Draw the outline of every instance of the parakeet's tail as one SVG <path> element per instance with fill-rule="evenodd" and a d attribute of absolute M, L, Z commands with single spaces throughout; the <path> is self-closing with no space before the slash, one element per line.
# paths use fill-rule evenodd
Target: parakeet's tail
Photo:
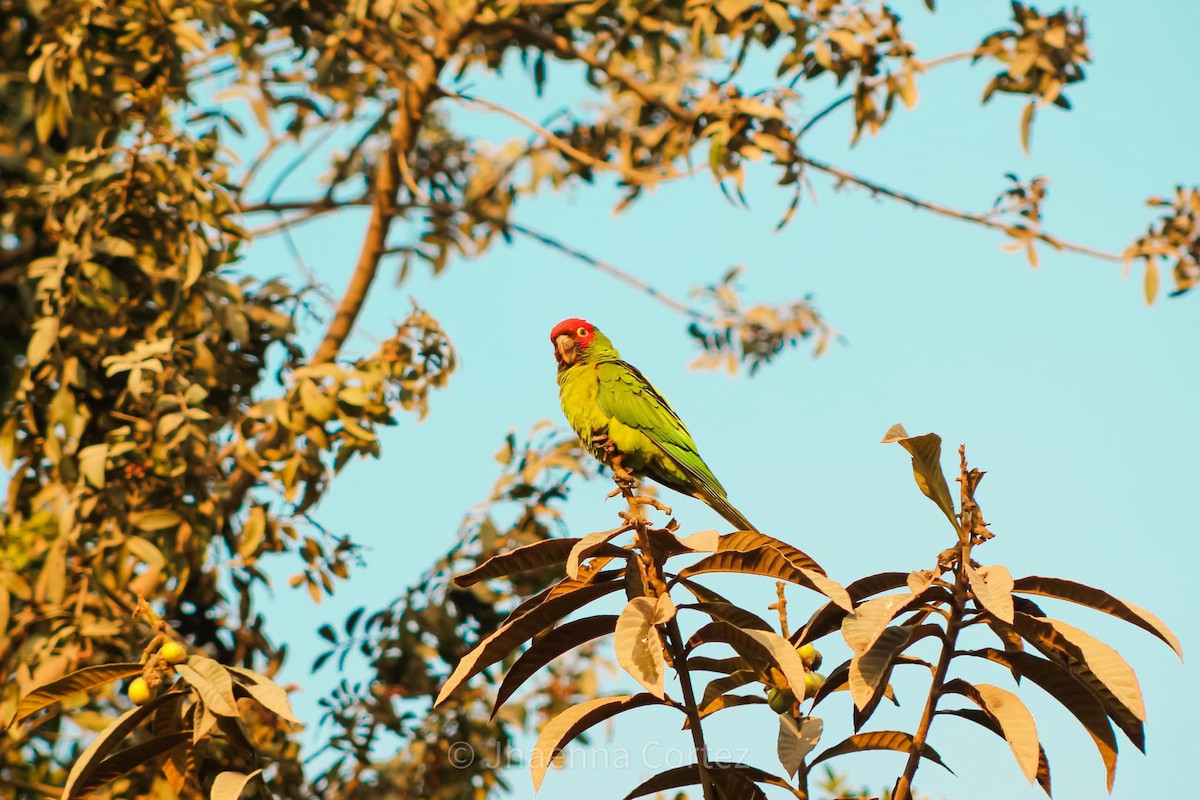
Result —
<path fill-rule="evenodd" d="M 735 507 L 730 502 L 725 496 L 701 490 L 696 493 L 696 497 L 708 505 L 738 530 L 752 531 L 757 532 L 757 528 Z"/>

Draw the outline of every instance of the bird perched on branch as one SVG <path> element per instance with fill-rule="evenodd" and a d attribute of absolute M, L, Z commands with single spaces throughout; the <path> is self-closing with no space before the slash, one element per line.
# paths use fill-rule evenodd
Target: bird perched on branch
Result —
<path fill-rule="evenodd" d="M 584 319 L 572 318 L 561 321 L 550 333 L 557 364 L 561 406 L 568 422 L 590 453 L 612 468 L 619 482 L 633 476 L 648 477 L 667 487 L 703 501 L 739 530 L 757 530 L 728 500 L 726 492 L 701 457 L 689 432 L 664 398 L 637 369 L 624 361 L 605 335 Z"/>

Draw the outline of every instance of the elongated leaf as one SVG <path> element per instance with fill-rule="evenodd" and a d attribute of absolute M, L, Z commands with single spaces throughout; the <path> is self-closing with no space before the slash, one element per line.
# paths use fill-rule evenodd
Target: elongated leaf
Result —
<path fill-rule="evenodd" d="M 967 575 L 973 592 L 980 605 L 995 617 L 1009 624 L 1013 622 L 1014 602 L 1012 593 L 1014 582 L 1008 569 L 1000 565 L 975 569 L 968 564 L 964 568 Z"/>
<path fill-rule="evenodd" d="M 1093 608 L 1142 628 L 1166 643 L 1182 658 L 1182 650 L 1178 638 L 1161 620 L 1150 612 L 1101 590 L 1070 580 L 1037 576 L 1029 576 L 1014 581 L 1014 591 L 1056 598 Z"/>
<path fill-rule="evenodd" d="M 988 648 L 983 650 L 968 651 L 963 654 L 987 659 L 1007 667 L 1015 674 L 1034 682 L 1054 698 L 1080 722 L 1093 740 L 1106 768 L 1107 789 L 1111 792 L 1115 775 L 1118 751 L 1117 741 L 1104 705 L 1077 676 L 1058 664 L 1025 652 L 1005 651 Z"/>
<path fill-rule="evenodd" d="M 789 714 L 783 714 L 779 716 L 780 724 L 777 740 L 777 753 L 781 763 L 790 777 L 794 777 L 802 765 L 804 758 L 818 745 L 823 729 L 823 722 L 819 718 L 807 717 L 800 724 Z"/>
<path fill-rule="evenodd" d="M 492 719 L 506 700 L 530 677 L 543 667 L 560 656 L 589 641 L 614 632 L 618 618 L 616 615 L 604 615 L 577 620 L 565 624 L 537 639 L 533 645 L 520 656 L 507 673 L 497 692 L 491 715 Z"/>
<path fill-rule="evenodd" d="M 232 681 L 227 670 L 213 659 L 199 655 L 191 655 L 186 663 L 177 665 L 176 670 L 181 677 L 198 692 L 206 707 L 214 713 L 221 716 L 236 717 L 238 713 L 233 692 Z"/>
<path fill-rule="evenodd" d="M 664 693 L 665 661 L 663 644 L 657 628 L 656 600 L 649 597 L 636 597 L 629 601 L 620 615 L 615 627 L 614 648 L 618 663 L 649 692 L 662 699 Z"/>
<path fill-rule="evenodd" d="M 909 593 L 884 596 L 862 603 L 843 619 L 841 627 L 842 636 L 848 646 L 854 651 L 861 654 L 871 647 L 896 615 L 918 600 L 918 596 Z"/>
<path fill-rule="evenodd" d="M 460 588 L 465 588 L 482 581 L 565 562 L 580 538 L 557 538 L 536 542 L 490 558 L 482 564 L 469 571 L 454 577 L 453 583 Z"/>
<path fill-rule="evenodd" d="M 714 619 L 720 619 L 741 628 L 746 628 L 764 630 L 772 630 L 772 626 L 759 616 L 736 605 L 729 603 L 712 602 L 708 603 L 701 602 L 692 604 L 682 604 L 679 608 L 691 609 L 707 614 Z"/>
<path fill-rule="evenodd" d="M 578 580 L 580 561 L 605 548 L 609 541 L 624 532 L 624 527 L 613 530 L 591 533 L 578 540 L 569 552 L 565 569 L 567 576 Z M 620 554 L 628 554 L 623 548 L 619 548 Z"/>
<path fill-rule="evenodd" d="M 218 774 L 213 783 L 211 792 L 210 800 L 239 800 L 247 785 L 262 773 L 261 768 L 249 774 L 233 771 L 226 771 Z"/>
<path fill-rule="evenodd" d="M 946 709 L 935 712 L 939 715 L 954 716 L 969 720 L 991 731 L 1001 738 L 1006 737 L 997 719 L 978 709 L 968 708 L 966 709 Z M 1049 797 L 1051 793 L 1050 772 L 1048 761 L 1044 749 L 1039 744 L 1038 751 L 1038 760 L 1035 777 L 1037 782 Z"/>
<path fill-rule="evenodd" d="M 152 698 L 145 704 L 132 708 L 113 721 L 83 752 L 76 760 L 67 778 L 63 792 L 63 799 L 78 796 L 74 794 L 76 785 L 86 786 L 92 774 L 98 769 L 105 758 L 109 756 L 126 736 L 161 705 L 168 702 L 174 702 L 177 697 L 183 696 L 183 692 L 168 692 Z"/>
<path fill-rule="evenodd" d="M 786 639 L 772 632 L 738 628 L 726 622 L 718 620 L 707 624 L 693 634 L 687 644 L 689 650 L 707 642 L 722 642 L 728 644 L 753 665 L 763 670 L 773 666 L 777 667 L 793 688 L 803 690 L 805 670 L 802 660 L 794 648 Z"/>
<path fill-rule="evenodd" d="M 789 543 L 769 535 L 753 531 L 737 531 L 732 533 L 720 536 L 717 545 L 717 552 L 733 551 L 750 552 L 767 547 L 778 551 L 795 567 L 824 575 L 825 571 L 815 560 Z"/>
<path fill-rule="evenodd" d="M 1032 714 L 1015 694 L 989 684 L 973 684 L 961 679 L 953 679 L 944 684 L 944 691 L 956 693 L 968 698 L 984 712 L 996 721 L 1002 737 L 1007 741 L 1021 771 L 1031 784 L 1036 780 L 1038 773 L 1040 746 L 1036 725 Z"/>
<path fill-rule="evenodd" d="M 14 724 L 51 705 L 78 693 L 88 691 L 115 681 L 139 675 L 143 672 L 144 665 L 137 663 L 115 663 L 86 667 L 71 673 L 36 689 L 22 699 L 13 720 Z"/>
<path fill-rule="evenodd" d="M 561 713 L 544 726 L 530 755 L 531 770 L 535 792 L 539 789 L 546 772 L 557 753 L 580 734 L 596 724 L 630 709 L 651 705 L 664 705 L 665 700 L 648 693 L 599 698 L 578 704 Z"/>
<path fill-rule="evenodd" d="M 908 646 L 914 629 L 901 627 L 890 627 L 885 630 L 871 647 L 861 654 L 857 654 L 851 659 L 848 671 L 848 686 L 856 709 L 863 713 L 869 705 L 873 708 L 877 705 L 891 673 L 895 657 Z"/>
<path fill-rule="evenodd" d="M 183 731 L 157 737 L 117 752 L 102 760 L 88 775 L 86 781 L 77 781 L 72 787 L 69 793 L 64 793 L 63 800 L 72 800 L 85 797 L 106 785 L 139 769 L 149 762 L 187 743 L 190 739 L 190 731 Z"/>
<path fill-rule="evenodd" d="M 720 678 L 714 679 L 706 687 L 699 705 L 702 714 L 712 704 L 728 692 L 759 680 L 759 672 L 747 669 L 738 671 Z"/>
<path fill-rule="evenodd" d="M 845 608 L 831 602 L 823 606 L 812 615 L 804 627 L 791 636 L 793 643 L 798 645 L 814 641 L 838 629 L 841 621 L 848 612 Z M 869 597 L 882 592 L 904 587 L 906 583 L 907 573 L 890 572 L 881 573 L 863 578 L 848 584 L 845 588 L 853 603 L 858 603 Z"/>
<path fill-rule="evenodd" d="M 516 611 L 496 630 L 462 658 L 443 686 L 435 702 L 435 706 L 441 704 L 462 683 L 508 655 L 521 644 L 570 613 L 599 598 L 622 588 L 622 583 L 615 581 L 607 581 L 603 583 L 578 585 L 573 591 L 546 600 L 514 619 L 520 609 Z"/>
<path fill-rule="evenodd" d="M 754 550 L 745 551 L 725 550 L 703 558 L 679 572 L 680 577 L 689 578 L 699 574 L 718 572 L 762 575 L 797 584 L 821 593 L 838 605 L 848 610 L 853 607 L 849 596 L 841 586 L 821 573 L 797 566 L 776 548 L 764 546 Z"/>
<path fill-rule="evenodd" d="M 878 750 L 888 750 L 907 753 L 912 751 L 914 746 L 913 737 L 906 733 L 898 731 L 875 731 L 854 734 L 836 745 L 825 750 L 810 763 L 810 768 L 832 757 L 851 753 Z M 953 773 L 932 747 L 926 744 L 920 753 L 922 757 L 934 762 Z"/>
<path fill-rule="evenodd" d="M 760 695 L 738 695 L 726 694 L 718 698 L 698 713 L 702 719 L 723 709 L 754 704 L 767 704 L 766 698 Z M 686 730 L 690 728 L 690 720 L 685 720 L 682 728 Z"/>
<path fill-rule="evenodd" d="M 291 707 L 287 692 L 280 686 L 265 676 L 247 669 L 229 666 L 228 670 L 246 679 L 237 683 L 244 690 L 261 705 L 286 721 L 296 724 L 300 724 Z"/>
<path fill-rule="evenodd" d="M 687 660 L 688 669 L 693 672 L 703 671 L 730 674 L 741 670 L 748 669 L 748 664 L 745 659 L 738 656 L 723 658 L 712 658 L 704 656 L 695 656 Z"/>
<path fill-rule="evenodd" d="M 1130 666 L 1114 649 L 1076 628 L 1058 620 L 1033 617 L 1017 612 L 1013 627 L 1029 642 L 1045 655 L 1056 660 L 1081 678 L 1105 705 L 1109 715 L 1129 734 L 1128 717 L 1132 717 L 1139 733 L 1134 742 L 1144 741 L 1140 723 L 1145 721 L 1144 703 L 1136 676 Z"/>
<path fill-rule="evenodd" d="M 932 433 L 913 437 L 908 435 L 902 425 L 896 423 L 885 433 L 882 443 L 898 443 L 911 455 L 914 477 L 920 490 L 939 507 L 957 531 L 958 525 L 953 502 L 940 462 L 941 452 L 941 437 Z"/>
<path fill-rule="evenodd" d="M 625 796 L 624 800 L 628 800 L 681 787 L 700 784 L 699 765 L 691 764 L 664 771 L 645 781 Z M 710 762 L 710 768 L 715 780 L 721 773 L 736 772 L 753 784 L 765 784 L 787 789 L 796 797 L 803 797 L 800 793 L 786 781 L 779 777 L 748 765 L 729 762 Z"/>

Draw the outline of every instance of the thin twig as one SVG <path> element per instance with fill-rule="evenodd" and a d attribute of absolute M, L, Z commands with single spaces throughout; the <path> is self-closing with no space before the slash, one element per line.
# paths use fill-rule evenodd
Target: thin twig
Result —
<path fill-rule="evenodd" d="M 808 156 L 799 156 L 800 161 L 818 171 L 836 177 L 841 181 L 859 186 L 875 194 L 906 203 L 914 207 L 1000 231 L 1015 238 L 1032 238 L 1046 243 L 1058 250 L 1077 253 L 1112 262 L 1120 263 L 1124 260 L 1121 255 L 1061 239 L 1050 234 L 1009 224 L 987 215 L 971 213 L 929 201 L 903 191 L 897 190 Z"/>

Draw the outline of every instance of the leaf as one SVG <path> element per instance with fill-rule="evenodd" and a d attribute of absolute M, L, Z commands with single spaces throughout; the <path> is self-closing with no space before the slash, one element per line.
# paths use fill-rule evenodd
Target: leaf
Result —
<path fill-rule="evenodd" d="M 291 707 L 287 691 L 269 678 L 245 668 L 235 667 L 229 667 L 228 670 L 248 680 L 238 682 L 238 686 L 244 690 L 259 704 L 281 718 L 294 724 L 301 724 Z"/>
<path fill-rule="evenodd" d="M 918 596 L 911 594 L 895 594 L 874 599 L 860 605 L 851 613 L 845 616 L 841 625 L 841 633 L 847 645 L 859 655 L 869 649 L 895 616 L 917 600 Z"/>
<path fill-rule="evenodd" d="M 997 618 L 1012 625 L 1014 611 L 1012 593 L 1014 582 L 1009 570 L 1001 565 L 982 567 L 977 570 L 968 564 L 964 569 L 969 579 L 972 591 L 982 607 Z"/>
<path fill-rule="evenodd" d="M 695 610 L 707 614 L 714 619 L 720 619 L 741 628 L 747 628 L 763 630 L 772 630 L 772 626 L 756 614 L 731 603 L 721 602 L 700 602 L 691 604 L 683 604 L 678 608 Z"/>
<path fill-rule="evenodd" d="M 965 655 L 988 659 L 1008 668 L 1021 677 L 1033 681 L 1055 699 L 1081 723 L 1096 745 L 1106 769 L 1108 792 L 1112 792 L 1118 751 L 1116 738 L 1109 722 L 1109 716 L 1102 702 L 1072 673 L 1058 664 L 1025 652 L 1003 651 L 988 648 L 974 651 L 966 651 Z"/>
<path fill-rule="evenodd" d="M 578 579 L 580 561 L 586 558 L 599 550 L 612 539 L 624 532 L 623 527 L 614 530 L 591 533 L 578 540 L 570 550 L 566 563 L 565 572 L 570 579 Z"/>
<path fill-rule="evenodd" d="M 702 627 L 689 638 L 687 645 L 689 650 L 708 642 L 721 642 L 729 645 L 752 664 L 764 669 L 776 665 L 791 687 L 802 693 L 805 671 L 802 660 L 790 642 L 773 632 L 739 628 L 726 622 L 717 620 Z"/>
<path fill-rule="evenodd" d="M 907 753 L 912 751 L 914 744 L 913 737 L 906 733 L 898 731 L 876 731 L 872 732 L 854 734 L 836 745 L 824 751 L 809 764 L 810 769 L 819 763 L 833 757 L 851 753 L 878 750 L 888 750 Z M 954 774 L 932 747 L 926 744 L 921 751 L 921 756 L 938 764 Z"/>
<path fill-rule="evenodd" d="M 891 672 L 895 657 L 900 654 L 912 639 L 913 629 L 905 627 L 888 627 L 877 639 L 870 648 L 851 659 L 848 672 L 848 685 L 855 707 L 862 712 L 870 705 L 876 705 Z"/>
<path fill-rule="evenodd" d="M 1179 640 L 1161 620 L 1150 612 L 1098 589 L 1070 580 L 1037 576 L 1029 576 L 1014 581 L 1014 591 L 1060 599 L 1093 608 L 1142 628 L 1169 645 L 1182 660 L 1182 650 Z"/>
<path fill-rule="evenodd" d="M 818 563 L 805 553 L 783 540 L 755 531 L 737 531 L 719 537 L 716 548 L 718 552 L 732 551 L 747 552 L 769 547 L 778 551 L 796 567 L 824 575 L 825 571 Z"/>
<path fill-rule="evenodd" d="M 807 717 L 798 725 L 795 719 L 789 714 L 783 714 L 779 716 L 780 725 L 777 740 L 777 753 L 781 763 L 790 777 L 794 777 L 803 764 L 803 759 L 818 745 L 823 729 L 823 723 L 821 719 L 813 717 Z"/>
<path fill-rule="evenodd" d="M 848 610 L 829 602 L 813 613 L 802 629 L 793 634 L 791 638 L 796 645 L 814 641 L 838 629 Z M 881 592 L 888 591 L 906 586 L 907 573 L 897 572 L 888 572 L 870 576 L 857 580 L 846 586 L 846 590 L 852 601 L 856 603 Z"/>
<path fill-rule="evenodd" d="M 146 531 L 155 531 L 178 526 L 183 521 L 181 516 L 177 512 L 167 509 L 156 509 L 148 511 L 131 514 L 130 519 L 138 529 Z"/>
<path fill-rule="evenodd" d="M 751 669 L 743 669 L 709 682 L 706 687 L 699 705 L 701 716 L 705 715 L 709 706 L 716 702 L 728 692 L 759 680 L 759 673 Z"/>
<path fill-rule="evenodd" d="M 590 584 L 574 583 L 574 587 L 565 593 L 551 598 L 552 588 L 541 603 L 522 612 L 522 607 L 518 607 L 501 626 L 462 658 L 443 686 L 433 705 L 439 705 L 464 682 L 509 654 L 518 646 L 568 614 L 598 598 L 622 588 L 623 584 L 613 579 L 602 583 Z M 571 585 L 560 582 L 556 587 Z"/>
<path fill-rule="evenodd" d="M 666 770 L 642 783 L 625 796 L 624 800 L 629 800 L 674 788 L 700 784 L 699 767 L 696 763 Z M 710 772 L 716 780 L 722 774 L 734 772 L 753 783 L 760 783 L 785 788 L 798 798 L 803 797 L 798 790 L 779 777 L 745 764 L 710 761 Z M 734 794 L 740 800 L 744 800 L 743 796 Z"/>
<path fill-rule="evenodd" d="M 1146 265 L 1145 269 L 1143 287 L 1145 300 L 1148 306 L 1153 306 L 1159 292 L 1161 277 L 1161 272 L 1159 264 L 1157 260 L 1152 258 L 1148 258 L 1144 261 Z"/>
<path fill-rule="evenodd" d="M 911 438 L 901 424 L 895 424 L 885 433 L 882 443 L 898 443 L 911 454 L 914 477 L 921 491 L 939 507 L 957 531 L 958 524 L 951 495 L 940 464 L 941 450 L 941 438 L 933 432 Z"/>
<path fill-rule="evenodd" d="M 662 639 L 656 627 L 656 599 L 649 597 L 636 597 L 628 602 L 618 619 L 615 627 L 614 648 L 618 663 L 648 691 L 656 697 L 662 698 L 664 693 L 665 661 Z"/>
<path fill-rule="evenodd" d="M 127 550 L 139 560 L 154 569 L 161 569 L 166 565 L 166 559 L 161 552 L 152 542 L 137 536 L 131 535 L 126 538 L 124 543 Z"/>
<path fill-rule="evenodd" d="M 260 776 L 263 770 L 259 769 L 247 774 L 234 771 L 225 771 L 218 774 L 212 785 L 210 799 L 215 800 L 239 800 L 245 788 L 249 782 Z"/>
<path fill-rule="evenodd" d="M 164 754 L 188 742 L 191 735 L 190 731 L 181 731 L 160 736 L 119 751 L 102 760 L 89 772 L 85 780 L 77 780 L 68 791 L 64 789 L 63 800 L 71 800 L 89 795 L 107 784 L 131 773 Z"/>
<path fill-rule="evenodd" d="M 1088 634 L 1084 631 L 1059 620 L 1049 619 L 1054 628 L 1081 651 L 1084 659 L 1088 666 L 1121 703 L 1131 710 L 1138 720 L 1144 722 L 1146 718 L 1144 702 L 1136 675 L 1132 668 L 1115 649 Z"/>
<path fill-rule="evenodd" d="M 539 568 L 566 561 L 575 545 L 579 542 L 580 538 L 557 538 L 536 542 L 490 558 L 482 564 L 469 571 L 454 577 L 453 584 L 460 588 L 465 588 L 482 581 Z M 619 555 L 624 554 L 624 550 L 615 547 L 611 548 Z"/>
<path fill-rule="evenodd" d="M 101 443 L 82 448 L 78 453 L 77 458 L 81 473 L 90 486 L 102 489 L 105 485 L 108 445 Z"/>
<path fill-rule="evenodd" d="M 973 684 L 960 679 L 953 679 L 944 684 L 944 691 L 956 693 L 968 698 L 997 723 L 1001 735 L 1008 743 L 1023 774 L 1032 786 L 1037 776 L 1041 749 L 1033 716 L 1017 696 L 1011 692 L 989 684 Z"/>
<path fill-rule="evenodd" d="M 233 694 L 232 680 L 227 670 L 213 659 L 200 655 L 191 655 L 186 663 L 178 664 L 175 668 L 178 674 L 198 693 L 206 708 L 218 715 L 230 717 L 238 716 L 236 701 Z"/>
<path fill-rule="evenodd" d="M 967 708 L 965 709 L 947 709 L 936 711 L 938 715 L 954 716 L 969 720 L 1004 738 L 1004 733 L 997 721 L 986 713 L 978 709 Z M 1038 762 L 1035 777 L 1037 782 L 1050 798 L 1051 794 L 1049 765 L 1044 749 L 1039 744 L 1038 751 Z"/>
<path fill-rule="evenodd" d="M 521 655 L 509 670 L 497 691 L 491 714 L 492 719 L 508 698 L 530 677 L 553 660 L 579 646 L 600 636 L 613 633 L 618 619 L 617 615 L 605 615 L 585 618 L 564 624 L 537 639 L 530 648 Z"/>
<path fill-rule="evenodd" d="M 33 332 L 29 340 L 26 353 L 26 359 L 30 370 L 44 360 L 58 340 L 59 328 L 59 318 L 55 316 L 46 316 L 38 319 L 32 324 Z"/>
<path fill-rule="evenodd" d="M 1031 129 L 1035 108 L 1035 104 L 1032 100 L 1023 108 L 1020 124 L 1020 138 L 1022 148 L 1026 155 L 1030 155 L 1030 143 Z"/>
<path fill-rule="evenodd" d="M 59 701 L 78 693 L 87 691 L 114 681 L 141 675 L 145 666 L 139 663 L 115 663 L 86 667 L 71 673 L 36 689 L 22 699 L 13 722 L 19 722 L 33 714 Z"/>
<path fill-rule="evenodd" d="M 535 792 L 539 789 L 548 768 L 557 754 L 580 734 L 596 724 L 631 709 L 651 705 L 662 705 L 666 701 L 647 693 L 599 698 L 572 706 L 555 717 L 544 726 L 530 755 L 531 771 Z"/>
<path fill-rule="evenodd" d="M 733 695 L 727 694 L 719 697 L 700 711 L 699 715 L 702 719 L 723 709 L 754 704 L 767 704 L 767 699 L 760 695 Z M 690 729 L 690 720 L 685 720 L 683 728 Z"/>
<path fill-rule="evenodd" d="M 112 722 L 83 752 L 76 760 L 67 778 L 62 795 L 63 799 L 73 797 L 76 784 L 85 785 L 92 773 L 98 769 L 103 759 L 110 754 L 124 738 L 159 706 L 181 696 L 182 692 L 168 692 L 152 698 L 146 703 L 131 709 Z"/>
<path fill-rule="evenodd" d="M 762 575 L 794 583 L 824 594 L 840 606 L 848 610 L 852 608 L 852 603 L 844 588 L 822 574 L 805 568 L 798 567 L 780 551 L 772 547 L 764 547 L 749 551 L 723 551 L 701 559 L 677 573 L 683 578 L 689 578 L 699 574 L 714 572 L 724 572 Z"/>

